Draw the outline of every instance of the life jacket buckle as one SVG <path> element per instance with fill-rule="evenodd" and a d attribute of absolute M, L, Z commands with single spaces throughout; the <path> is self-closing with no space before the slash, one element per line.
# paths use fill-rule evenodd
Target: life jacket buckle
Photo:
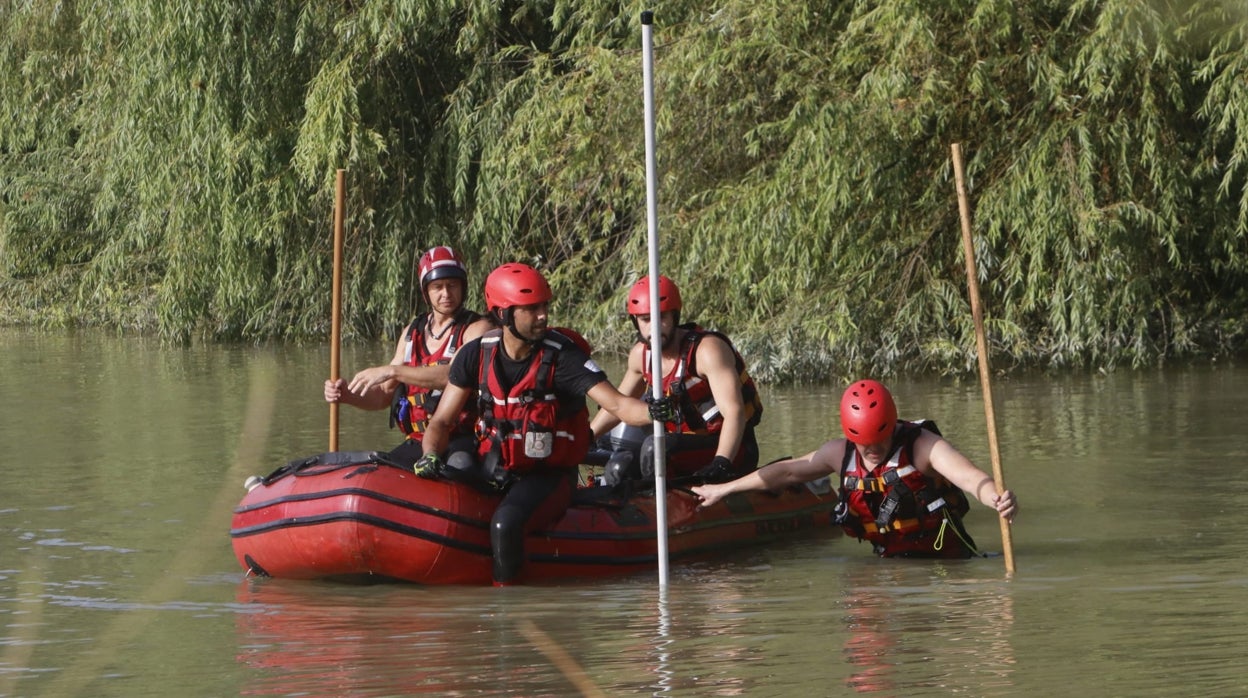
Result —
<path fill-rule="evenodd" d="M 881 504 L 876 519 L 877 528 L 882 532 L 886 532 L 890 529 L 890 525 L 894 518 L 901 501 L 902 490 L 906 488 L 900 483 L 892 489 Z"/>

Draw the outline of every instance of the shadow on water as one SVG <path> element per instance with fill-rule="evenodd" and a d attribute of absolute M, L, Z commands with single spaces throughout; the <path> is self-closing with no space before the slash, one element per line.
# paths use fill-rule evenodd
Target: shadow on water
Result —
<path fill-rule="evenodd" d="M 108 668 L 121 662 L 118 653 L 159 619 L 159 611 L 183 598 L 187 582 L 204 572 L 203 551 L 215 546 L 222 530 L 228 530 L 229 514 L 239 495 L 238 485 L 253 464 L 263 460 L 259 449 L 268 440 L 274 417 L 277 387 L 271 379 L 272 369 L 259 360 L 252 363 L 252 378 L 236 456 L 215 496 L 204 500 L 205 513 L 203 518 L 211 524 L 201 528 L 195 538 L 182 541 L 179 551 L 169 562 L 161 575 L 152 581 L 131 604 L 133 611 L 112 614 L 112 622 L 97 633 L 94 641 L 103 651 L 84 653 L 60 671 L 48 689 L 50 695 L 85 695 L 90 687 L 103 676 L 109 676 Z M 95 605 L 92 601 L 83 599 L 83 605 Z"/>

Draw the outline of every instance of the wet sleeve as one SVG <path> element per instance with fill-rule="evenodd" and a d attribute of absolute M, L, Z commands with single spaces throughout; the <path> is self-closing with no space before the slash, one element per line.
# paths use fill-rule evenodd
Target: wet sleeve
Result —
<path fill-rule="evenodd" d="M 480 339 L 475 339 L 462 346 L 456 353 L 449 368 L 448 383 L 462 388 L 475 389 L 478 385 L 478 368 L 480 361 Z"/>

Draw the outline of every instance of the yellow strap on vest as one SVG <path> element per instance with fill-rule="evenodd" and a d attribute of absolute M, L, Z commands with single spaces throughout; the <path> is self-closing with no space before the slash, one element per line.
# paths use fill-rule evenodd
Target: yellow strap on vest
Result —
<path fill-rule="evenodd" d="M 903 520 L 896 520 L 891 524 L 884 527 L 878 527 L 874 521 L 862 521 L 863 529 L 868 533 L 879 533 L 898 532 L 919 527 L 920 523 L 917 519 L 905 519 Z"/>
<path fill-rule="evenodd" d="M 849 483 L 850 478 L 846 478 L 849 489 L 864 491 L 875 493 L 882 493 L 886 491 L 887 487 L 882 478 L 853 478 L 854 482 Z"/>
<path fill-rule="evenodd" d="M 853 475 L 845 477 L 846 489 L 866 491 L 874 493 L 882 493 L 887 491 L 888 486 L 885 477 L 861 477 Z M 907 465 L 900 468 L 895 468 L 889 471 L 895 473 L 898 482 L 906 477 L 918 470 L 912 465 Z M 929 510 L 935 509 L 929 506 Z"/>

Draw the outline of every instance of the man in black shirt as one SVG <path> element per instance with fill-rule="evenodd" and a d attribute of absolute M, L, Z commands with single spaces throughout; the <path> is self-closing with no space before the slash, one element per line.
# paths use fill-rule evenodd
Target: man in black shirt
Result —
<path fill-rule="evenodd" d="M 580 463 L 590 448 L 590 430 L 586 396 L 626 423 L 643 426 L 672 417 L 671 405 L 665 400 L 650 404 L 620 393 L 588 355 L 569 338 L 548 328 L 549 304 L 553 294 L 542 273 L 524 264 L 507 263 L 494 270 L 485 281 L 486 307 L 500 328 L 462 346 L 452 361 L 446 389 L 424 435 L 424 455 L 414 468 L 420 477 L 440 477 L 447 469 L 441 457 L 460 411 L 476 399 L 479 411 L 482 448 L 478 451 L 485 474 L 505 492 L 491 520 L 494 583 L 499 586 L 513 582 L 524 561 L 523 541 L 526 533 L 556 521 L 569 506 Z M 454 453 L 446 459 L 461 462 L 466 454 Z"/>

